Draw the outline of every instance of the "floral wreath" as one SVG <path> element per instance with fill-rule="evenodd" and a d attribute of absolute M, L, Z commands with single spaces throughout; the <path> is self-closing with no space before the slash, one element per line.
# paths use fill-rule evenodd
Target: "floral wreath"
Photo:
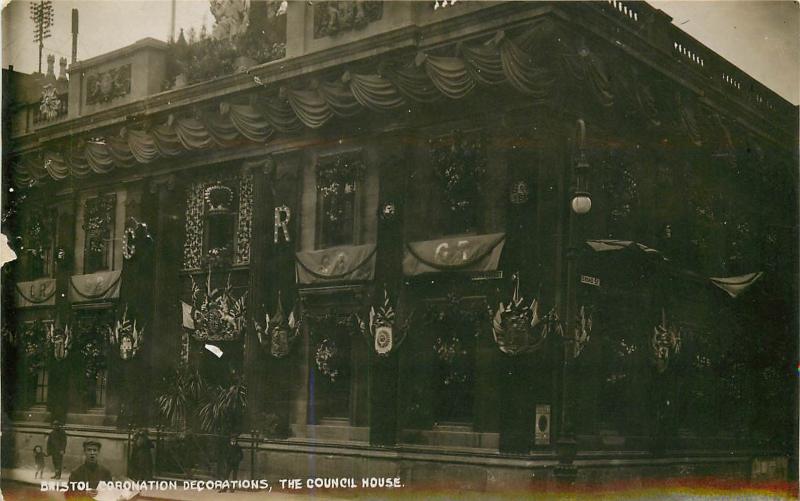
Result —
<path fill-rule="evenodd" d="M 444 377 L 443 381 L 445 385 L 460 384 L 467 382 L 468 374 L 464 371 L 457 369 L 456 364 L 464 360 L 468 353 L 461 340 L 458 336 L 454 335 L 439 337 L 435 340 L 433 348 L 439 360 L 449 367 Z"/>
<path fill-rule="evenodd" d="M 85 361 L 84 372 L 85 377 L 90 380 L 94 380 L 98 374 L 107 368 L 105 353 L 105 340 L 102 336 L 94 335 L 90 335 L 85 337 L 84 341 L 79 350 L 80 357 Z"/>
<path fill-rule="evenodd" d="M 136 251 L 136 247 L 134 243 L 137 238 L 136 233 L 141 230 L 146 231 L 145 238 L 149 240 L 153 240 L 146 223 L 142 223 L 131 217 L 129 220 L 129 225 L 124 229 L 122 240 L 122 251 L 124 259 L 129 260 L 133 258 Z"/>
<path fill-rule="evenodd" d="M 340 372 L 338 365 L 340 355 L 340 351 L 335 342 L 328 338 L 324 338 L 318 345 L 315 354 L 315 362 L 318 369 L 321 373 L 329 378 L 334 383 Z"/>

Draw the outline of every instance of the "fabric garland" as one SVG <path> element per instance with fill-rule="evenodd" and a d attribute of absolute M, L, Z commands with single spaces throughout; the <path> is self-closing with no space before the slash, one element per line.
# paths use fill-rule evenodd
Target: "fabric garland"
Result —
<path fill-rule="evenodd" d="M 574 92 L 570 82 L 574 80 L 587 86 L 600 105 L 607 107 L 614 104 L 616 93 L 628 97 L 652 123 L 659 123 L 655 116 L 657 109 L 649 89 L 640 89 L 640 78 L 633 69 L 626 68 L 614 75 L 613 83 L 619 89 L 612 89 L 612 81 L 600 56 L 588 47 L 573 47 L 565 41 L 571 39 L 552 20 L 533 21 L 525 30 L 512 37 L 501 30 L 490 40 L 477 44 L 459 45 L 452 55 L 420 53 L 406 64 L 381 63 L 373 73 L 347 71 L 338 78 L 316 82 L 304 89 L 280 88 L 268 95 L 258 96 L 253 104 L 222 103 L 219 110 L 196 117 L 170 117 L 168 121 L 146 130 L 123 130 L 118 135 L 78 143 L 76 149 L 63 156 L 58 152 L 48 151 L 44 156 L 14 163 L 15 178 L 22 185 L 30 185 L 48 177 L 57 181 L 69 176 L 82 177 L 91 174 L 105 174 L 116 168 L 150 163 L 162 157 L 174 157 L 184 152 L 216 147 L 229 147 L 246 141 L 265 143 L 277 133 L 298 133 L 305 127 L 314 129 L 324 126 L 334 117 L 349 118 L 365 110 L 385 112 L 419 103 L 431 103 L 445 98 L 464 99 L 479 86 L 506 85 L 538 101 L 551 100 L 566 92 Z M 677 123 L 684 126 L 694 144 L 702 144 L 702 131 L 694 109 L 678 96 Z"/>

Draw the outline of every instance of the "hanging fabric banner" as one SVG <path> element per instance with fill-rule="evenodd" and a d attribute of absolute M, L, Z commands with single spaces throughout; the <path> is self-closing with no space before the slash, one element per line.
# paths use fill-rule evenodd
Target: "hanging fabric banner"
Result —
<path fill-rule="evenodd" d="M 104 299 L 115 299 L 119 297 L 121 280 L 121 271 L 109 271 L 83 275 L 78 275 L 70 277 L 69 297 L 70 302 L 79 302 L 94 301 Z"/>
<path fill-rule="evenodd" d="M 711 277 L 709 279 L 712 284 L 728 293 L 733 298 L 735 298 L 744 292 L 749 287 L 761 278 L 764 272 L 757 272 L 739 276 L 719 278 Z"/>
<path fill-rule="evenodd" d="M 15 305 L 20 308 L 35 306 L 51 306 L 55 305 L 56 280 L 46 278 L 37 280 L 25 282 L 20 282 L 16 284 Z"/>
<path fill-rule="evenodd" d="M 425 273 L 447 271 L 491 271 L 497 268 L 505 240 L 505 233 L 469 236 L 463 236 L 452 238 L 408 243 L 406 247 L 403 260 L 403 273 L 407 276 L 413 276 Z"/>
<path fill-rule="evenodd" d="M 374 279 L 376 244 L 369 244 L 358 246 L 345 246 L 313 251 L 296 252 L 296 276 L 298 284 L 316 284 L 337 281 L 357 281 L 370 280 Z"/>

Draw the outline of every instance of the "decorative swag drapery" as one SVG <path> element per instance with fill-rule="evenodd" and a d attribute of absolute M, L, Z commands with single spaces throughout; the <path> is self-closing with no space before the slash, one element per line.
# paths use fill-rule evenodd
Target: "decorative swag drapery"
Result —
<path fill-rule="evenodd" d="M 623 240 L 609 239 L 600 239 L 598 240 L 587 240 L 586 243 L 593 251 L 601 253 L 608 252 L 628 251 L 639 252 L 655 258 L 657 262 L 666 263 L 669 261 L 661 252 L 657 250 L 636 242 Z M 763 276 L 763 272 L 754 272 L 738 276 L 730 277 L 703 277 L 703 280 L 707 280 L 712 285 L 726 292 L 731 298 L 735 298 L 740 295 L 759 280 Z"/>
<path fill-rule="evenodd" d="M 19 308 L 37 306 L 55 306 L 56 280 L 49 278 L 38 279 L 38 280 L 23 282 L 18 282 L 15 286 L 15 306 Z"/>
<path fill-rule="evenodd" d="M 347 281 L 368 281 L 374 278 L 375 270 L 376 244 L 371 244 L 356 246 L 343 246 L 320 250 L 296 252 L 296 273 L 297 283 L 305 285 Z"/>
<path fill-rule="evenodd" d="M 459 99 L 466 97 L 477 87 L 505 85 L 537 101 L 553 99 L 567 80 L 586 83 L 603 107 L 611 105 L 614 99 L 609 80 L 599 58 L 592 53 L 585 57 L 566 42 L 570 39 L 553 21 L 542 19 L 531 22 L 519 35 L 512 37 L 500 31 L 491 40 L 475 45 L 459 45 L 452 57 L 419 52 L 413 60 L 405 64 L 380 63 L 374 73 L 345 72 L 334 81 L 314 81 L 305 89 L 282 87 L 268 95 L 260 95 L 249 104 L 221 103 L 217 112 L 206 111 L 195 116 L 180 117 L 170 116 L 167 121 L 144 130 L 121 127 L 117 135 L 98 140 L 77 140 L 58 151 L 49 149 L 40 155 L 15 164 L 15 178 L 20 185 L 28 185 L 47 177 L 58 180 L 71 176 L 82 177 L 92 174 L 105 174 L 116 168 L 126 168 L 191 151 L 215 147 L 228 147 L 243 141 L 266 142 L 277 133 L 296 133 L 304 127 L 319 128 L 335 117 L 349 118 L 366 109 L 381 112 L 407 107 L 415 102 L 428 103 L 446 98 Z"/>
<path fill-rule="evenodd" d="M 407 276 L 413 276 L 425 273 L 453 271 L 491 271 L 497 269 L 505 240 L 505 233 L 465 236 L 426 241 L 412 242 L 406 245 L 403 261 L 403 273 Z"/>
<path fill-rule="evenodd" d="M 121 277 L 121 271 L 108 271 L 82 275 L 77 275 L 70 277 L 70 283 L 68 297 L 71 303 L 113 299 L 117 299 L 120 293 Z"/>

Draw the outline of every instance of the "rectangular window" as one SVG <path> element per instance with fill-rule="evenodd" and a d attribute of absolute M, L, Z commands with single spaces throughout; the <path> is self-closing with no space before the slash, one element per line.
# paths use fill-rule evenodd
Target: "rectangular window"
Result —
<path fill-rule="evenodd" d="M 85 233 L 84 256 L 84 274 L 113 269 L 114 236 L 116 209 L 116 195 L 112 193 L 86 199 L 84 206 L 84 214 L 82 228 Z"/>
<path fill-rule="evenodd" d="M 98 371 L 95 378 L 92 397 L 92 407 L 98 407 L 96 408 L 104 407 L 106 403 L 107 370 L 103 369 Z"/>
<path fill-rule="evenodd" d="M 476 233 L 481 231 L 481 212 L 486 209 L 484 187 L 487 180 L 486 171 L 487 158 L 484 138 L 481 133 L 471 132 L 467 134 L 457 131 L 452 134 L 430 140 L 430 158 L 432 173 L 432 182 L 436 185 L 435 196 L 438 203 L 431 200 L 422 201 L 436 212 L 428 215 L 432 222 L 438 218 L 442 234 Z"/>
<path fill-rule="evenodd" d="M 436 394 L 434 402 L 434 416 L 438 424 L 470 423 L 473 416 L 476 340 L 474 334 L 474 329 L 461 320 L 446 317 L 439 320 L 433 330 L 433 349 L 435 353 L 434 386 Z"/>
<path fill-rule="evenodd" d="M 56 211 L 40 206 L 26 208 L 22 218 L 22 230 L 20 251 L 20 257 L 22 268 L 22 273 L 25 279 L 32 280 L 50 276 L 52 269 L 52 258 L 55 227 L 53 213 Z"/>
<path fill-rule="evenodd" d="M 313 424 L 318 424 L 321 419 L 332 418 L 346 419 L 350 417 L 350 398 L 352 377 L 351 344 L 351 323 L 344 319 L 329 319 L 319 323 L 313 328 L 314 337 L 312 338 L 309 385 L 310 398 L 309 409 L 309 421 Z"/>
<path fill-rule="evenodd" d="M 42 367 L 38 371 L 36 375 L 36 381 L 35 404 L 47 404 L 48 386 L 48 372 L 46 368 Z"/>
<path fill-rule="evenodd" d="M 316 167 L 316 173 L 317 205 L 318 209 L 317 218 L 317 248 L 323 248 L 341 245 L 355 244 L 358 232 L 360 205 L 359 200 L 359 193 L 362 188 L 366 168 L 360 153 L 346 153 L 320 159 Z"/>

